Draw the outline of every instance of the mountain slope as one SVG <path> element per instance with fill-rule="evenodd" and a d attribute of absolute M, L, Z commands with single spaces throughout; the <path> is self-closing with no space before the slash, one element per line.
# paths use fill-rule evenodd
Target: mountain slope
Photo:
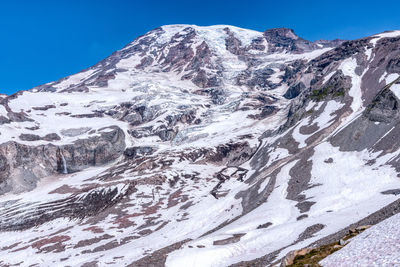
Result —
<path fill-rule="evenodd" d="M 170 25 L 158 28 L 140 37 L 94 66 L 75 75 L 17 94 L 0 98 L 0 264 L 28 266 L 33 263 L 43 266 L 97 264 L 143 266 L 225 266 L 239 262 L 264 266 L 282 258 L 287 252 L 319 242 L 372 214 L 371 221 L 376 223 L 390 214 L 375 213 L 399 198 L 392 190 L 400 187 L 398 176 L 399 150 L 397 136 L 399 117 L 400 32 L 389 32 L 353 41 L 329 41 L 309 42 L 297 36 L 290 29 L 271 29 L 263 33 L 227 26 Z"/>
<path fill-rule="evenodd" d="M 361 234 L 351 239 L 350 243 L 340 250 L 331 255 L 322 261 L 323 266 L 354 265 L 355 261 L 357 266 L 382 266 L 390 264 L 398 265 L 400 262 L 398 257 L 399 253 L 399 240 L 398 225 L 399 215 L 397 214 L 372 227 Z"/>

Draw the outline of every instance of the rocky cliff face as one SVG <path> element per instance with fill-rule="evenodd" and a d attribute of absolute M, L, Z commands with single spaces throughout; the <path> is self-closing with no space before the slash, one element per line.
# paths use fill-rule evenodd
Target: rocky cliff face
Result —
<path fill-rule="evenodd" d="M 398 175 L 400 154 L 398 136 L 400 89 L 400 32 L 389 32 L 353 41 L 306 41 L 289 29 L 275 29 L 259 32 L 228 26 L 169 25 L 161 27 L 147 33 L 92 67 L 77 74 L 10 96 L 0 96 L 0 265 L 28 264 L 77 265 L 185 266 L 270 265 L 292 250 L 333 239 L 335 234 L 366 219 L 373 224 L 397 211 L 391 204 L 399 197 L 394 193 L 400 186 Z M 38 257 L 25 259 L 27 251 Z"/>
<path fill-rule="evenodd" d="M 106 164 L 118 158 L 124 152 L 125 144 L 125 138 L 124 133 L 118 126 L 110 126 L 110 127 L 99 129 L 98 134 L 84 139 L 79 139 L 70 144 L 58 146 L 51 143 L 35 146 L 26 145 L 13 141 L 6 142 L 0 145 L 0 169 L 1 173 L 0 193 L 3 194 L 10 191 L 17 192 L 28 190 L 32 190 L 36 185 L 39 179 L 56 173 L 69 173 L 78 171 L 88 167 Z M 24 141 L 36 141 L 40 139 L 24 139 Z"/>

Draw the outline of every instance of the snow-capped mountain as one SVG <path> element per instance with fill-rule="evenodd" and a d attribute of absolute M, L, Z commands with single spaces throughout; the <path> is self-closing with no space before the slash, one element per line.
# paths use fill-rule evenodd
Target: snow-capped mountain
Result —
<path fill-rule="evenodd" d="M 292 250 L 335 240 L 338 234 L 357 224 L 376 223 L 397 212 L 398 198 L 396 189 L 400 188 L 399 170 L 400 70 L 400 31 L 388 32 L 353 41 L 306 41 L 289 29 L 275 29 L 259 32 L 228 26 L 169 25 L 161 27 L 147 33 L 92 67 L 69 77 L 9 96 L 0 95 L 0 265 L 39 266 L 226 266 L 265 266 L 276 262 Z"/>

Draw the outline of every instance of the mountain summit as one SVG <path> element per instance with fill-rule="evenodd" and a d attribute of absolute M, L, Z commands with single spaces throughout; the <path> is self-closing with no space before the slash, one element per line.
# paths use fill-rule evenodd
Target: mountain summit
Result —
<path fill-rule="evenodd" d="M 340 239 L 342 233 L 355 226 L 377 223 L 397 212 L 400 163 L 399 123 L 400 119 L 400 31 L 387 32 L 353 41 L 307 41 L 295 35 L 293 30 L 280 28 L 260 32 L 223 25 L 204 27 L 192 25 L 170 25 L 157 28 L 140 37 L 93 66 L 74 75 L 10 96 L 0 96 L 0 265 L 99 266 L 106 264 L 114 266 L 264 266 L 279 262 L 290 251 L 313 245 L 324 244 Z"/>
<path fill-rule="evenodd" d="M 268 30 L 263 33 L 224 25 L 204 27 L 189 25 L 169 25 L 157 28 L 144 35 L 139 37 L 119 51 L 85 71 L 71 77 L 77 77 L 78 82 L 72 84 L 64 79 L 38 87 L 36 90 L 45 91 L 67 90 L 82 91 L 93 85 L 104 86 L 109 79 L 113 79 L 117 73 L 128 70 L 135 73 L 165 73 L 179 80 L 189 80 L 200 88 L 215 87 L 228 83 L 237 86 L 238 82 L 232 78 L 239 79 L 235 72 L 242 72 L 242 75 L 247 76 L 246 70 L 261 66 L 253 66 L 252 61 L 271 58 L 275 55 L 287 54 L 286 59 L 291 54 L 296 55 L 306 52 L 317 51 L 316 55 L 323 52 L 322 48 L 329 48 L 333 46 L 329 41 L 319 44 L 310 42 L 296 36 L 291 29 L 276 29 Z M 316 56 L 310 54 L 310 58 Z M 263 83 L 261 87 L 267 87 Z"/>

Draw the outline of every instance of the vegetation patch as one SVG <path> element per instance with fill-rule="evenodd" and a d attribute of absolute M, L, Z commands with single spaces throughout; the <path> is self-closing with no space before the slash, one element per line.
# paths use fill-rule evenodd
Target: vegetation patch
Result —
<path fill-rule="evenodd" d="M 321 266 L 318 262 L 320 261 L 331 254 L 339 250 L 342 247 L 337 243 L 339 242 L 335 242 L 330 244 L 316 248 L 312 250 L 308 253 L 304 255 L 300 255 L 295 257 L 293 264 L 286 266 L 289 267 L 302 267 L 306 266 L 313 267 L 317 267 Z"/>
<path fill-rule="evenodd" d="M 328 256 L 344 247 L 349 241 L 352 238 L 370 227 L 369 224 L 365 226 L 361 226 L 355 229 L 351 229 L 339 242 L 334 242 L 311 250 L 307 253 L 303 255 L 299 255 L 295 257 L 292 264 L 286 265 L 286 267 L 320 267 L 319 262 Z"/>
<path fill-rule="evenodd" d="M 306 111 L 307 116 L 308 115 L 314 113 L 315 110 L 313 109 L 309 109 L 311 110 Z"/>
<path fill-rule="evenodd" d="M 345 89 L 343 88 L 339 88 L 338 90 L 334 90 L 334 88 L 333 86 L 329 86 L 322 89 L 317 90 L 319 89 L 312 90 L 311 95 L 310 94 L 311 99 L 316 100 L 314 101 L 319 101 L 323 100 L 329 96 L 332 96 L 333 98 L 340 97 L 344 97 L 345 95 Z"/>
<path fill-rule="evenodd" d="M 328 94 L 330 87 L 327 87 L 321 90 L 313 90 L 311 94 L 311 97 L 313 100 L 320 101 L 327 97 L 328 95 Z"/>

